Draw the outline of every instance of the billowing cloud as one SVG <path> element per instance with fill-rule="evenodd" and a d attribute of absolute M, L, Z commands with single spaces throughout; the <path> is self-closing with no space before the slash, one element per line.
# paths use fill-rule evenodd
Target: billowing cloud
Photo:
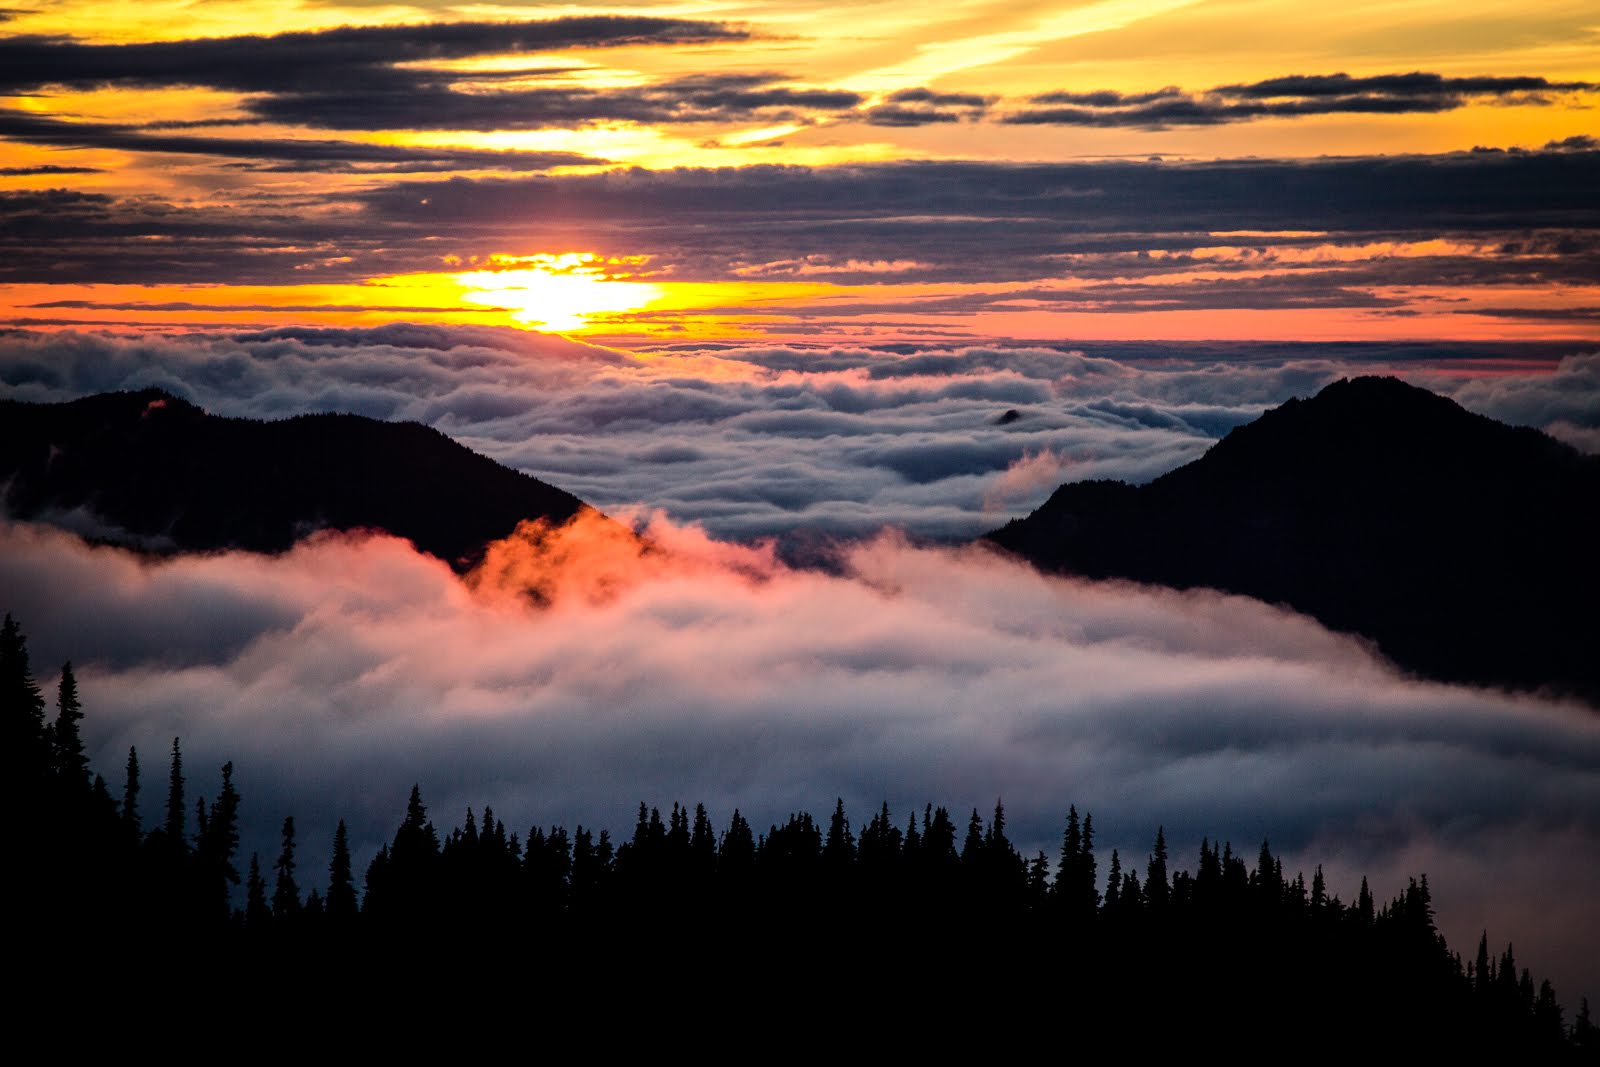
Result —
<path fill-rule="evenodd" d="M 318 872 L 335 818 L 349 818 L 363 858 L 390 832 L 414 780 L 442 822 L 488 802 L 514 828 L 557 822 L 626 829 L 636 802 L 704 801 L 722 822 L 736 805 L 760 824 L 840 798 L 857 814 L 886 801 L 903 816 L 927 800 L 986 809 L 1003 796 L 1018 843 L 1054 853 L 1066 804 L 1094 810 L 1102 848 L 1141 862 L 1158 822 L 1184 858 L 1205 834 L 1250 849 L 1266 836 L 1291 866 L 1326 862 L 1346 898 L 1363 870 L 1387 893 L 1420 868 L 1434 876 L 1441 924 L 1465 948 L 1483 927 L 1516 942 L 1520 960 L 1553 973 L 1567 995 L 1598 988 L 1596 931 L 1580 919 L 1600 885 L 1600 719 L 1584 708 L 1408 681 L 1314 622 L 1246 599 L 1049 579 L 986 551 L 916 548 L 891 535 L 841 548 L 832 574 L 788 569 L 765 548 L 724 544 L 655 518 L 644 525 L 648 545 L 596 531 L 527 529 L 498 548 L 485 571 L 466 583 L 396 539 L 323 537 L 279 558 L 227 554 L 154 563 L 36 527 L 0 526 L 0 582 L 41 666 L 74 658 L 96 767 L 116 773 L 130 744 L 143 752 L 158 806 L 161 757 L 173 735 L 183 736 L 193 793 L 215 789 L 215 768 L 231 757 L 245 798 L 246 848 L 270 850 L 277 821 L 293 811 L 307 846 L 305 869 Z M 1539 872 L 1484 887 L 1471 881 L 1487 862 Z"/>
<path fill-rule="evenodd" d="M 1039 502 L 1066 479 L 1062 474 L 1066 465 L 1050 448 L 1035 452 L 1027 452 L 992 481 L 984 496 L 984 510 L 995 511 L 1014 508 L 1018 500 L 1030 503 Z M 1002 423 L 1011 421 L 1014 409 L 999 416 Z"/>
<path fill-rule="evenodd" d="M 0 394 L 27 400 L 55 400 L 115 389 L 164 387 L 218 414 L 262 418 L 331 410 L 427 423 L 485 454 L 574 493 L 604 510 L 646 505 L 735 538 L 864 536 L 890 525 L 922 537 L 969 538 L 1027 512 L 1067 477 L 1148 480 L 1198 456 L 1226 432 L 1293 396 L 1307 396 L 1341 376 L 1394 371 L 1493 417 L 1559 432 L 1582 448 L 1584 429 L 1600 426 L 1600 383 L 1593 354 L 1555 359 L 1564 349 L 1511 349 L 1455 345 L 1343 346 L 1198 345 L 793 347 L 764 345 L 671 347 L 640 356 L 515 329 L 394 325 L 373 329 L 291 329 L 181 336 L 14 332 L 0 337 Z"/>

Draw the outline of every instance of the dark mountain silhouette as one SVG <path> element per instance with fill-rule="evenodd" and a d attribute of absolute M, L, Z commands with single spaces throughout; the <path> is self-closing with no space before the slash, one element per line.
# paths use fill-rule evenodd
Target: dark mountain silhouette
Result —
<path fill-rule="evenodd" d="M 1100 578 L 1116 577 L 1177 587 L 1211 587 L 1290 605 L 1334 629 L 1366 635 L 1397 665 L 1436 679 L 1570 693 L 1600 707 L 1600 460 L 1583 454 L 1531 428 L 1514 428 L 1464 410 L 1452 401 L 1388 377 L 1336 381 L 1310 400 L 1294 399 L 1233 431 L 1200 458 L 1142 487 L 1101 480 L 1063 485 L 1034 513 L 986 536 L 1044 569 Z"/>
<path fill-rule="evenodd" d="M 464 570 L 479 558 L 487 542 L 509 535 L 521 519 L 567 520 L 585 505 L 575 496 L 472 452 L 434 429 L 415 423 L 387 423 L 355 415 L 319 414 L 268 422 L 214 416 L 159 389 L 92 396 L 60 405 L 0 401 L 0 501 L 12 518 L 54 520 L 91 535 L 170 552 L 238 548 L 266 552 L 283 551 L 315 529 L 381 529 L 409 539 L 419 548 Z"/>

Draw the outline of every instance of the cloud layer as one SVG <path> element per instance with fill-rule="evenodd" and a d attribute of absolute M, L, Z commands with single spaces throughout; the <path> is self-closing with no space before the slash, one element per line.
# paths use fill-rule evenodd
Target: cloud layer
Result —
<path fill-rule="evenodd" d="M 77 666 L 96 766 L 116 773 L 130 743 L 143 751 L 153 784 L 170 737 L 183 736 L 193 792 L 213 791 L 215 767 L 232 757 L 247 805 L 246 848 L 269 850 L 277 821 L 293 811 L 308 843 L 305 870 L 320 871 L 334 819 L 348 817 L 363 860 L 390 831 L 415 780 L 442 823 L 489 802 L 512 827 L 580 822 L 625 830 L 636 802 L 704 801 L 722 823 L 737 805 L 759 826 L 840 796 L 859 815 L 885 800 L 903 816 L 927 800 L 986 809 L 1003 795 L 1018 842 L 1053 853 L 1067 803 L 1094 809 L 1102 847 L 1141 863 L 1158 822 L 1186 863 L 1205 834 L 1248 850 L 1266 836 L 1293 866 L 1323 861 L 1346 898 L 1364 871 L 1385 894 L 1422 868 L 1434 879 L 1442 925 L 1466 949 L 1481 928 L 1516 941 L 1519 959 L 1555 975 L 1567 997 L 1600 988 L 1600 941 L 1588 914 L 1600 882 L 1600 718 L 1581 708 L 1407 681 L 1312 621 L 1246 599 L 1049 579 L 983 551 L 916 548 L 890 535 L 844 548 L 834 574 L 789 570 L 764 550 L 720 543 L 656 517 L 646 527 L 653 549 L 590 529 L 522 531 L 467 583 L 395 539 L 322 538 L 278 559 L 228 554 L 155 563 L 36 527 L 0 527 L 0 586 L 30 635 L 38 671 L 71 655 Z M 522 593 L 538 586 L 543 608 Z"/>
<path fill-rule="evenodd" d="M 29 400 L 59 400 L 101 391 L 160 386 L 219 414 L 265 418 L 328 410 L 424 422 L 499 460 L 564 488 L 603 509 L 650 506 L 729 538 L 865 536 L 889 525 L 926 537 L 973 537 L 1033 508 L 1060 482 L 1090 478 L 1145 481 L 1198 456 L 1222 434 L 1292 396 L 1308 396 L 1332 380 L 1363 372 L 1396 372 L 1504 421 L 1537 426 L 1591 449 L 1600 430 L 1600 356 L 1575 354 L 1554 363 L 1562 348 L 1517 350 L 1480 346 L 1107 345 L 1070 348 L 894 346 L 878 348 L 747 346 L 683 347 L 636 355 L 512 329 L 394 325 L 368 330 L 296 329 L 177 337 L 17 332 L 0 336 L 0 395 Z"/>

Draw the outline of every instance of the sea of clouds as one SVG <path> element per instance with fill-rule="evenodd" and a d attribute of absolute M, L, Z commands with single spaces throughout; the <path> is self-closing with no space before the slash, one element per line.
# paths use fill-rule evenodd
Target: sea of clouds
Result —
<path fill-rule="evenodd" d="M 1588 451 L 1600 450 L 1600 354 L 1571 351 L 1553 373 L 1543 364 L 1460 358 L 1456 350 L 1315 345 L 1235 352 L 1200 346 L 1101 346 L 1107 353 L 1020 346 L 837 348 L 706 346 L 629 353 L 517 330 L 396 324 L 372 329 L 289 329 L 219 335 L 137 336 L 73 332 L 0 334 L 0 395 L 27 400 L 60 400 L 101 391 L 161 386 L 217 414 L 269 418 L 332 410 L 428 423 L 484 454 L 562 487 L 604 510 L 643 505 L 734 539 L 812 533 L 860 538 L 888 526 L 929 538 L 970 538 L 1034 508 L 1062 481 L 1098 478 L 1146 481 L 1198 456 L 1225 432 L 1293 396 L 1308 396 L 1336 378 L 1370 372 L 1397 372 L 1487 415 L 1544 429 Z"/>
<path fill-rule="evenodd" d="M 1383 898 L 1423 871 L 1433 879 L 1441 927 L 1466 951 L 1484 928 L 1569 994 L 1600 989 L 1600 932 L 1591 920 L 1600 885 L 1600 717 L 1585 707 L 1405 680 L 1353 641 L 1300 616 L 1244 598 L 1044 577 L 987 549 L 916 546 L 890 533 L 847 546 L 832 573 L 788 568 L 768 548 L 720 542 L 658 516 L 637 516 L 651 548 L 599 517 L 562 530 L 522 529 L 465 580 L 397 538 L 324 535 L 279 558 L 234 553 L 153 561 L 37 525 L 0 526 L 0 588 L 29 635 L 41 679 L 69 655 L 77 665 L 94 765 L 118 788 L 129 745 L 144 757 L 146 819 L 159 812 L 168 744 L 182 736 L 192 794 L 215 792 L 218 766 L 231 758 L 245 802 L 245 847 L 272 858 L 282 817 L 296 815 L 306 884 L 321 884 L 334 821 L 349 819 L 361 864 L 395 828 L 414 782 L 443 828 L 488 803 L 511 828 L 581 823 L 626 835 L 636 803 L 704 802 L 720 826 L 737 806 L 760 828 L 802 808 L 821 815 L 840 796 L 858 823 L 885 800 L 902 819 L 928 801 L 985 813 L 1003 796 L 1014 841 L 1054 856 L 1067 804 L 1094 811 L 1103 872 L 1113 846 L 1141 868 L 1158 824 L 1187 866 L 1203 836 L 1230 840 L 1249 855 L 1268 837 L 1291 871 L 1321 864 L 1346 900 L 1365 873 Z"/>
<path fill-rule="evenodd" d="M 425 421 L 477 449 L 575 492 L 647 535 L 587 515 L 570 529 L 523 528 L 465 579 L 396 538 L 322 535 L 279 558 L 230 553 L 155 561 L 42 526 L 0 523 L 0 606 L 22 621 L 43 683 L 67 657 L 78 667 L 93 761 L 117 790 L 130 744 L 144 757 L 146 819 L 158 812 L 170 739 L 182 736 L 192 793 L 214 793 L 218 766 L 233 759 L 245 801 L 245 847 L 271 858 L 283 815 L 297 816 L 305 884 L 321 884 L 334 821 L 349 819 L 361 864 L 394 829 L 414 781 L 442 828 L 489 803 L 511 828 L 580 823 L 626 835 L 637 803 L 704 802 L 720 826 L 737 806 L 759 827 L 842 798 L 858 824 L 885 800 L 902 819 L 928 802 L 987 812 L 1003 796 L 1014 841 L 1054 856 L 1067 804 L 1094 811 L 1103 872 L 1113 847 L 1141 869 L 1157 824 L 1187 866 L 1205 835 L 1251 854 L 1268 837 L 1291 871 L 1321 863 L 1346 900 L 1365 873 L 1381 900 L 1427 871 L 1442 927 L 1458 950 L 1471 951 L 1481 930 L 1556 981 L 1565 1001 L 1600 993 L 1600 715 L 1575 705 L 1405 679 L 1354 640 L 1249 598 L 1045 577 L 983 548 L 928 543 L 978 533 L 1032 507 L 1062 479 L 1152 477 L 1198 455 L 1229 428 L 1340 376 L 1391 366 L 1485 414 L 1546 428 L 1591 451 L 1600 432 L 1600 356 L 1573 352 L 1551 367 L 1307 353 L 1232 360 L 1190 352 L 1106 355 L 1027 347 L 867 350 L 711 347 L 630 354 L 514 331 L 398 327 L 176 337 L 14 333 L 0 337 L 2 395 L 48 401 L 117 388 L 163 386 L 219 413 L 267 418 L 323 409 Z M 799 570 L 764 535 L 811 531 L 831 545 L 832 567 Z"/>

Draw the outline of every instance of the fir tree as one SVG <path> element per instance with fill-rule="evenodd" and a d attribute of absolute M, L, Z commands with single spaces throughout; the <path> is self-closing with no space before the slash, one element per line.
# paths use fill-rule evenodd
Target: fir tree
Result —
<path fill-rule="evenodd" d="M 279 921 L 297 918 L 301 909 L 300 893 L 294 877 L 295 864 L 295 830 L 293 816 L 285 818 L 282 829 L 282 848 L 275 865 L 275 882 L 272 905 L 274 915 Z"/>
<path fill-rule="evenodd" d="M 200 830 L 196 843 L 195 856 L 201 875 L 203 892 L 210 898 L 207 906 L 216 915 L 225 917 L 228 913 L 229 887 L 239 883 L 239 874 L 232 862 L 239 845 L 238 820 L 239 796 L 232 783 L 233 764 L 229 761 L 221 768 L 222 784 L 217 801 L 207 809 L 202 803 L 198 810 Z"/>
<path fill-rule="evenodd" d="M 1146 881 L 1143 890 L 1145 901 L 1153 908 L 1163 908 L 1169 901 L 1170 889 L 1168 877 L 1168 856 L 1163 827 L 1159 827 L 1153 849 L 1148 861 Z"/>
<path fill-rule="evenodd" d="M 357 901 L 353 878 L 351 857 L 348 844 L 348 835 L 345 822 L 342 818 L 337 825 L 333 841 L 332 859 L 329 868 L 330 882 L 325 909 L 328 919 L 343 922 L 354 919 L 357 914 Z"/>
<path fill-rule="evenodd" d="M 689 854 L 691 871 L 696 885 L 702 887 L 715 875 L 717 845 L 714 831 L 704 804 L 700 803 L 696 807 L 689 843 Z"/>
<path fill-rule="evenodd" d="M 44 701 L 32 677 L 25 637 L 15 620 L 8 613 L 0 627 L 0 761 L 0 783 L 24 797 L 30 792 L 48 765 L 50 751 L 44 723 Z"/>
<path fill-rule="evenodd" d="M 984 852 L 983 820 L 975 807 L 971 813 L 967 832 L 960 855 L 961 863 L 966 870 L 977 870 Z"/>
<path fill-rule="evenodd" d="M 1080 820 L 1074 804 L 1070 805 L 1059 857 L 1057 878 L 1053 890 L 1064 901 L 1069 901 L 1072 894 L 1072 882 L 1079 860 L 1082 840 Z"/>
<path fill-rule="evenodd" d="M 261 872 L 258 854 L 252 853 L 246 880 L 246 904 L 244 916 L 247 927 L 256 930 L 263 930 L 270 924 L 272 913 L 267 901 L 265 883 Z"/>
<path fill-rule="evenodd" d="M 1592 1022 L 1588 1000 L 1585 995 L 1580 1001 L 1580 1006 L 1574 1021 L 1571 1037 L 1572 1045 L 1592 1059 L 1600 1052 L 1600 1028 Z"/>
<path fill-rule="evenodd" d="M 1097 864 L 1094 852 L 1094 835 L 1092 813 L 1086 812 L 1084 818 L 1078 864 L 1074 877 L 1076 906 L 1080 915 L 1091 918 L 1099 905 L 1100 897 L 1097 886 Z"/>
<path fill-rule="evenodd" d="M 169 775 L 169 785 L 166 809 L 166 816 L 163 829 L 169 843 L 169 847 L 181 847 L 184 843 L 185 825 L 184 782 L 180 744 L 179 739 L 175 737 L 172 742 L 171 761 Z"/>
<path fill-rule="evenodd" d="M 121 821 L 131 839 L 137 840 L 141 832 L 141 824 L 138 805 L 138 797 L 140 790 L 140 771 L 136 748 L 130 746 L 125 768 L 125 784 L 121 809 Z"/>
<path fill-rule="evenodd" d="M 1043 907 L 1051 890 L 1049 882 L 1049 862 L 1043 850 L 1037 852 L 1028 869 L 1027 884 L 1028 898 L 1032 907 Z"/>
<path fill-rule="evenodd" d="M 856 859 L 856 849 L 855 840 L 841 798 L 837 798 L 835 810 L 831 818 L 822 852 L 823 862 L 835 872 L 843 872 L 849 869 Z"/>
<path fill-rule="evenodd" d="M 87 781 L 88 760 L 84 753 L 79 724 L 83 717 L 75 677 L 69 660 L 62 667 L 58 689 L 57 703 L 58 713 L 50 732 L 55 770 L 67 780 L 81 784 Z"/>

